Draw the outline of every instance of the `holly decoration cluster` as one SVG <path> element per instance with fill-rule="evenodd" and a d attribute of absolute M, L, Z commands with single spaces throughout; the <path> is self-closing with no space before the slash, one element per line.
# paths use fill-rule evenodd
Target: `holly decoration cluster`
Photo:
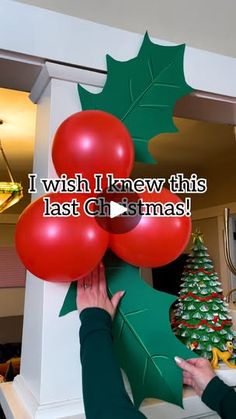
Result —
<path fill-rule="evenodd" d="M 193 245 L 188 259 L 183 271 L 182 282 L 175 314 L 176 318 L 175 325 L 175 332 L 177 337 L 187 346 L 201 356 L 212 359 L 212 350 L 214 347 L 223 351 L 227 350 L 226 343 L 233 340 L 234 336 L 231 330 L 232 323 L 231 318 L 228 313 L 228 304 L 225 302 L 222 291 L 221 283 L 217 274 L 214 270 L 212 261 L 210 258 L 201 233 L 198 230 L 193 236 Z"/>
<path fill-rule="evenodd" d="M 117 255 L 114 267 L 109 259 L 106 263 L 107 282 L 110 297 L 120 289 L 128 290 L 118 309 L 114 334 L 114 344 L 120 364 L 129 378 L 135 403 L 137 407 L 145 397 L 155 397 L 182 406 L 182 373 L 173 360 L 175 354 L 186 359 L 192 354 L 173 334 L 169 322 L 169 309 L 174 297 L 153 290 L 140 280 L 139 269 L 128 265 L 147 266 L 159 266 L 174 260 L 183 250 L 189 239 L 191 221 L 189 217 L 144 217 L 135 228 L 124 234 L 113 234 L 103 230 L 93 217 L 87 217 L 83 210 L 83 205 L 88 196 L 84 194 L 59 193 L 48 193 L 52 205 L 65 204 L 74 199 L 80 203 L 81 216 L 43 217 L 44 200 L 42 196 L 31 203 L 22 214 L 18 222 L 16 232 L 16 246 L 20 257 L 26 268 L 39 278 L 54 282 L 71 282 L 60 312 L 61 316 L 76 309 L 76 281 L 93 271 L 103 257 L 108 247 Z M 72 178 L 79 172 L 93 185 L 94 175 L 110 173 L 117 177 L 125 178 L 130 176 L 134 161 L 146 163 L 155 163 L 148 146 L 149 140 L 160 133 L 177 131 L 173 119 L 173 112 L 176 101 L 193 90 L 185 81 L 184 72 L 184 45 L 168 46 L 155 45 L 146 33 L 137 56 L 125 62 L 120 62 L 107 55 L 107 80 L 101 92 L 95 94 L 87 91 L 84 87 L 78 86 L 82 111 L 68 117 L 58 129 L 54 138 L 52 150 L 52 158 L 57 174 Z M 179 198 L 163 188 L 161 193 L 143 194 L 144 202 L 178 202 Z M 156 318 L 161 318 L 162 322 L 156 322 Z M 149 332 L 145 333 L 147 323 Z"/>
<path fill-rule="evenodd" d="M 68 117 L 58 128 L 54 136 L 51 154 L 55 169 L 59 177 L 63 175 L 72 180 L 79 174 L 89 182 L 92 198 L 97 197 L 94 188 L 94 175 L 102 175 L 102 189 L 106 190 L 106 174 L 111 174 L 116 178 L 126 178 L 130 176 L 135 160 L 147 161 L 149 152 L 147 145 L 149 139 L 161 132 L 173 132 L 177 130 L 173 123 L 172 117 L 175 101 L 192 90 L 185 81 L 183 69 L 184 45 L 169 47 L 154 45 L 146 33 L 137 57 L 122 63 L 109 58 L 107 62 L 108 70 L 107 79 L 103 89 L 99 94 L 92 93 L 79 86 L 81 106 L 83 110 Z M 50 193 L 33 201 L 21 215 L 16 227 L 16 248 L 25 267 L 33 274 L 42 279 L 54 282 L 67 282 L 76 281 L 91 272 L 100 262 L 108 247 L 119 257 L 127 262 L 137 266 L 160 266 L 174 260 L 183 250 L 188 242 L 191 224 L 190 217 L 148 217 L 142 220 L 131 230 L 124 234 L 115 234 L 102 228 L 95 218 L 86 215 L 85 204 L 91 193 L 73 192 L 68 191 Z M 162 203 L 176 203 L 181 200 L 178 196 L 164 188 L 159 193 L 155 192 L 151 194 L 146 191 L 139 195 L 143 202 Z M 45 208 L 45 200 L 50 203 L 50 216 L 44 214 Z M 75 215 L 72 211 L 72 199 L 78 211 Z M 119 220 L 125 224 L 125 216 Z M 97 208 L 98 201 L 92 206 Z"/>

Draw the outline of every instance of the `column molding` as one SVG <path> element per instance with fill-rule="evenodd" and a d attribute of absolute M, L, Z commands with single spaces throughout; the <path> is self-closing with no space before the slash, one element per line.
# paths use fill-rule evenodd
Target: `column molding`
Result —
<path fill-rule="evenodd" d="M 31 91 L 30 98 L 33 103 L 38 103 L 41 96 L 46 87 L 49 83 L 51 79 L 61 80 L 66 81 L 85 84 L 89 86 L 103 87 L 106 79 L 106 74 L 104 73 L 98 72 L 70 66 L 63 65 L 51 62 L 45 62 L 45 63 Z"/>

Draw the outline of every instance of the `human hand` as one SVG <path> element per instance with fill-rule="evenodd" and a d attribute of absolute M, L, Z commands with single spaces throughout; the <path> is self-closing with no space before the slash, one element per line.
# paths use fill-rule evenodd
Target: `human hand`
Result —
<path fill-rule="evenodd" d="M 85 277 L 80 279 L 77 284 L 77 297 L 76 301 L 78 310 L 82 311 L 83 309 L 88 308 L 94 307 L 104 309 L 110 314 L 113 320 L 118 305 L 120 300 L 126 291 L 120 291 L 115 294 L 110 300 L 107 294 L 105 275 L 103 263 L 100 263 L 100 265 L 92 271 L 89 275 Z"/>
<path fill-rule="evenodd" d="M 183 369 L 183 382 L 188 385 L 194 388 L 197 394 L 201 397 L 206 387 L 211 380 L 215 375 L 210 363 L 207 359 L 203 358 L 198 358 L 190 359 L 186 361 L 179 357 L 175 357 L 175 361 L 180 368 Z"/>

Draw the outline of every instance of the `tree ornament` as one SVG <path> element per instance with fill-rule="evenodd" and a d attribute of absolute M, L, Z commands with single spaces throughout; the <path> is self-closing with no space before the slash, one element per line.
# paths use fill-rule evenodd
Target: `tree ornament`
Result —
<path fill-rule="evenodd" d="M 197 348 L 199 344 L 197 341 L 193 341 L 195 342 L 190 343 L 188 346 L 190 350 L 193 350 Z"/>
<path fill-rule="evenodd" d="M 209 290 L 208 292 L 207 288 L 202 288 L 204 289 L 201 289 L 200 293 L 202 294 L 200 295 L 205 295 L 209 294 Z"/>
<path fill-rule="evenodd" d="M 205 304 L 203 304 L 202 306 L 201 304 L 200 311 L 203 312 L 208 312 L 209 310 L 209 306 Z"/>
<path fill-rule="evenodd" d="M 193 314 L 193 318 L 196 319 L 201 319 L 202 317 L 200 313 L 198 312 L 197 312 Z M 183 316 L 185 315 L 182 315 L 182 318 L 185 318 Z"/>
<path fill-rule="evenodd" d="M 231 341 L 234 337 L 235 336 L 231 333 L 227 333 L 227 339 Z"/>
<path fill-rule="evenodd" d="M 227 331 L 223 329 L 218 332 L 222 335 L 227 335 Z"/>
<path fill-rule="evenodd" d="M 209 335 L 209 333 L 213 333 L 215 331 L 211 328 L 206 328 L 206 331 Z M 218 332 L 221 333 L 221 332 L 222 331 Z"/>
<path fill-rule="evenodd" d="M 192 234 L 192 238 L 193 246 L 192 250 L 197 251 L 199 247 L 200 244 L 203 243 L 203 235 L 200 230 L 196 229 L 197 230 L 193 233 Z"/>
<path fill-rule="evenodd" d="M 188 305 L 188 308 L 187 309 L 192 311 L 193 310 L 197 309 L 196 308 L 196 306 L 192 304 Z"/>
<path fill-rule="evenodd" d="M 189 320 L 190 319 L 190 315 L 187 313 L 185 314 L 181 317 L 185 320 Z"/>
<path fill-rule="evenodd" d="M 196 333 L 192 333 L 191 337 L 198 340 L 199 338 L 200 340 L 200 335 Z"/>
<path fill-rule="evenodd" d="M 207 321 L 208 320 L 209 321 L 214 320 L 214 315 L 211 313 L 207 313 L 205 317 Z"/>
<path fill-rule="evenodd" d="M 183 330 L 185 331 L 181 332 L 181 336 L 185 337 L 189 336 L 189 334 L 187 330 Z"/>

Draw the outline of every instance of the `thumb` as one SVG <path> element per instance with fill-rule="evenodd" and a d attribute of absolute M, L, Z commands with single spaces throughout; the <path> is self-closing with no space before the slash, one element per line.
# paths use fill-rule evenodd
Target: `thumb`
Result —
<path fill-rule="evenodd" d="M 115 293 L 111 300 L 111 302 L 115 310 L 116 310 L 117 307 L 121 299 L 125 293 L 125 291 L 120 291 L 116 293 Z"/>
<path fill-rule="evenodd" d="M 179 367 L 185 371 L 189 372 L 189 373 L 193 374 L 195 370 L 195 367 L 183 359 L 177 356 L 174 358 L 176 363 Z"/>

